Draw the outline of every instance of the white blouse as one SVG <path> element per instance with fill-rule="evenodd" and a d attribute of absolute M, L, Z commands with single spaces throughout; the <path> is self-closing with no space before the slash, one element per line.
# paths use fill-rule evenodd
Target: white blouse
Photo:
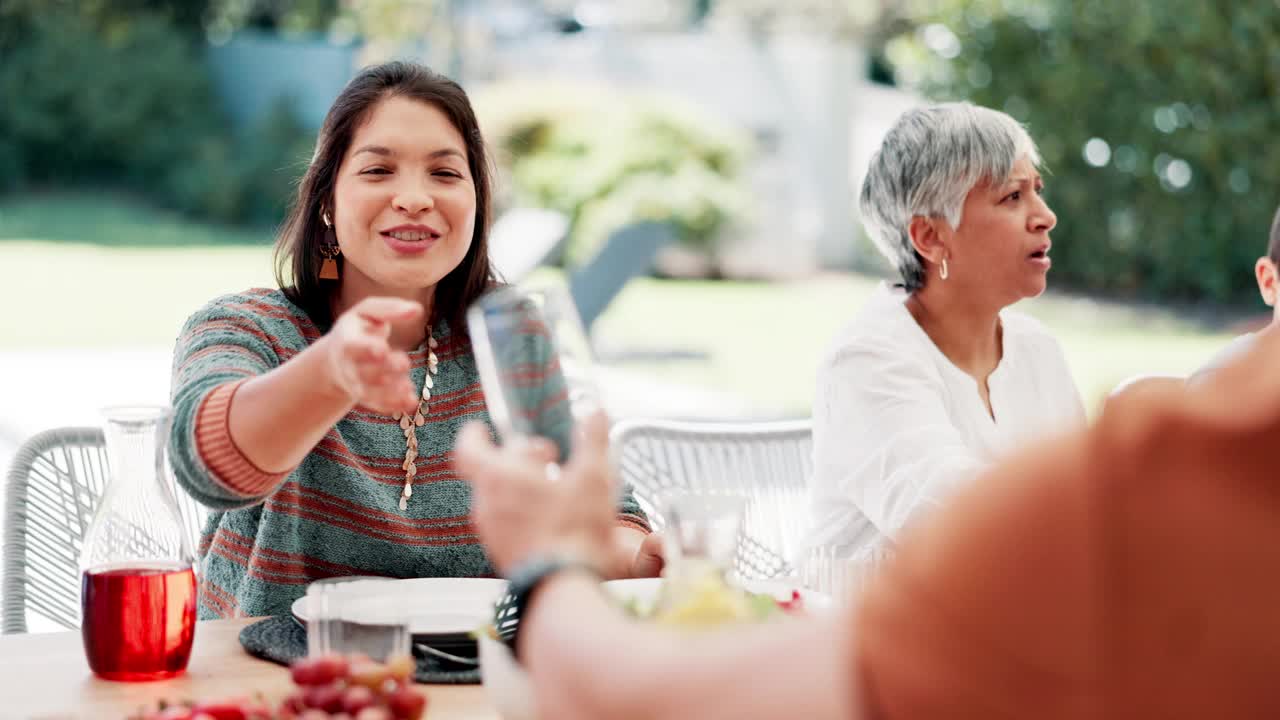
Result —
<path fill-rule="evenodd" d="M 807 546 L 839 546 L 848 554 L 879 549 L 904 526 L 944 502 L 949 493 L 1005 453 L 1028 442 L 1084 422 L 1084 409 L 1058 342 L 1035 320 L 1014 312 L 1002 311 L 1003 357 L 987 380 L 992 414 L 982 401 L 976 380 L 954 365 L 936 346 L 905 307 L 906 292 L 882 284 L 855 320 L 841 331 L 820 365 L 814 409 L 814 474 L 811 485 L 811 526 Z"/>

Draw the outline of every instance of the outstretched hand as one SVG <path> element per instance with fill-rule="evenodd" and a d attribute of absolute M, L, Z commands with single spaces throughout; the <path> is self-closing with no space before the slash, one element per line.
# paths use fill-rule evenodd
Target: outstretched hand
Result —
<path fill-rule="evenodd" d="M 354 403 L 381 413 L 414 412 L 418 405 L 418 397 L 409 377 L 410 361 L 407 353 L 393 349 L 388 343 L 393 323 L 414 321 L 423 317 L 423 307 L 418 302 L 388 297 L 370 297 L 359 302 L 341 315 L 325 338 L 329 375 L 334 385 Z"/>

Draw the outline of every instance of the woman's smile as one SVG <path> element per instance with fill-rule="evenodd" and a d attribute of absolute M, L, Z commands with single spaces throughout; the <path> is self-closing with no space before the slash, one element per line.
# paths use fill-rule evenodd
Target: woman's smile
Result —
<path fill-rule="evenodd" d="M 427 225 L 415 224 L 411 225 L 402 225 L 378 232 L 388 247 L 398 254 L 411 255 L 423 253 L 429 249 L 442 237 L 442 233 Z"/>

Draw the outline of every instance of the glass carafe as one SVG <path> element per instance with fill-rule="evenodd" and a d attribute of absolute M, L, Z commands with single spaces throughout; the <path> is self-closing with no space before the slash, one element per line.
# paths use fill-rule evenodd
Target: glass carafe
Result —
<path fill-rule="evenodd" d="M 166 453 L 171 414 L 166 407 L 111 407 L 104 411 L 109 474 L 105 492 L 87 530 L 80 559 L 81 579 L 82 638 L 89 667 L 100 677 L 111 680 L 136 681 L 159 680 L 182 673 L 187 667 L 193 639 L 196 613 L 196 588 L 191 547 L 167 474 Z"/>
<path fill-rule="evenodd" d="M 708 626 L 726 622 L 750 619 L 755 614 L 748 595 L 731 580 L 731 570 L 735 559 L 745 500 L 741 497 L 690 494 L 670 496 L 665 503 L 665 514 L 668 524 L 664 537 L 666 560 L 663 585 L 654 609 L 654 617 L 658 622 L 687 626 Z"/>

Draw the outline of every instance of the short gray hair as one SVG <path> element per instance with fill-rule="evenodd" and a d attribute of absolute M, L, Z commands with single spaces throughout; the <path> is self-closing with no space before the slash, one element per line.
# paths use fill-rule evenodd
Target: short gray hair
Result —
<path fill-rule="evenodd" d="M 897 268 L 909 293 L 924 286 L 925 275 L 923 259 L 915 252 L 907 229 L 913 216 L 944 217 L 953 228 L 960 226 L 964 199 L 973 187 L 985 180 L 997 185 L 1006 182 L 1016 161 L 1025 156 L 1037 167 L 1041 162 L 1037 148 L 1023 126 L 1006 113 L 966 103 L 947 103 L 906 111 L 895 123 L 872 158 L 861 190 L 859 207 L 863 222 L 880 252 Z"/>

